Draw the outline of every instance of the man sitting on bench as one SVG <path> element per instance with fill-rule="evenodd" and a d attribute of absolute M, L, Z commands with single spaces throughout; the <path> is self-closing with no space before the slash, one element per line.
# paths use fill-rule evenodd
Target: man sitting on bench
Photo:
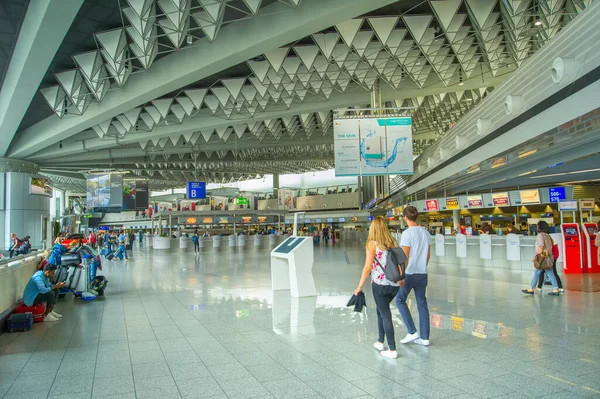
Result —
<path fill-rule="evenodd" d="M 45 302 L 46 304 L 46 312 L 44 316 L 44 321 L 56 322 L 63 316 L 53 311 L 58 294 L 59 289 L 65 285 L 63 282 L 53 285 L 50 281 L 54 276 L 57 267 L 54 263 L 49 263 L 44 266 L 43 270 L 40 270 L 33 274 L 33 275 L 27 284 L 24 291 L 22 301 L 27 306 L 33 306 Z"/>

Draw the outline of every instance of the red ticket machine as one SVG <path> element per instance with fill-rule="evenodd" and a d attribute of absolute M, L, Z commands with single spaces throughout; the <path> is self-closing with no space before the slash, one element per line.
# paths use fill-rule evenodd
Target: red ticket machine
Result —
<path fill-rule="evenodd" d="M 563 266 L 565 274 L 580 274 L 584 272 L 583 264 L 581 239 L 579 225 L 572 223 L 561 224 L 563 243 Z"/>
<path fill-rule="evenodd" d="M 596 237 L 598 233 L 598 229 L 596 223 L 583 223 L 582 226 L 582 237 L 583 257 L 584 271 L 591 273 L 600 273 L 600 267 L 598 264 L 598 248 L 594 245 Z"/>

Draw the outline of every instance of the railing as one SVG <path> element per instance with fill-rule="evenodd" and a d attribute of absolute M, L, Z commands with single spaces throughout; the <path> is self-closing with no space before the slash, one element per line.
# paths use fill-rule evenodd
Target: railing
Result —
<path fill-rule="evenodd" d="M 25 255 L 21 255 L 8 259 L 0 260 L 0 319 L 12 310 L 21 298 L 25 286 L 36 270 L 43 251 L 34 251 Z"/>

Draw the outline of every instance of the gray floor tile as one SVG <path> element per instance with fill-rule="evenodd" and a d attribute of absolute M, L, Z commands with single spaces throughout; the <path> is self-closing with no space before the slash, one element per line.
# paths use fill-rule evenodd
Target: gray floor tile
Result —
<path fill-rule="evenodd" d="M 318 394 L 309 386 L 303 382 L 295 378 L 290 378 L 284 379 L 263 382 L 263 386 L 276 398 L 304 398 L 313 395 L 317 396 Z"/>
<path fill-rule="evenodd" d="M 199 362 L 197 363 L 191 363 L 170 365 L 169 367 L 173 376 L 176 381 L 181 380 L 206 377 L 211 377 L 210 373 L 204 364 Z"/>
<path fill-rule="evenodd" d="M 132 365 L 132 369 L 134 377 L 134 379 L 136 382 L 141 379 L 154 378 L 159 378 L 159 379 L 163 376 L 170 376 L 171 372 L 166 362 L 157 362 L 155 363 L 147 363 Z"/>
<path fill-rule="evenodd" d="M 319 380 L 308 381 L 307 384 L 308 385 L 326 399 L 338 399 L 353 398 L 367 393 L 359 388 L 358 387 L 339 377 L 337 378 L 330 378 Z"/>
<path fill-rule="evenodd" d="M 164 362 L 165 360 L 163 353 L 159 350 L 157 351 L 153 351 L 139 352 L 131 353 L 131 362 L 134 366 L 136 364 L 151 363 L 160 362 Z"/>
<path fill-rule="evenodd" d="M 57 395 L 81 393 L 91 393 L 93 388 L 94 374 L 87 374 L 72 376 L 57 377 L 54 382 L 50 391 L 50 395 Z"/>
<path fill-rule="evenodd" d="M 182 397 L 186 398 L 201 397 L 211 397 L 219 395 L 223 395 L 226 397 L 223 391 L 215 379 L 211 377 L 204 377 L 206 378 L 189 379 L 176 381 L 176 384 Z"/>
<path fill-rule="evenodd" d="M 240 379 L 235 379 L 223 381 L 220 381 L 219 384 L 225 393 L 229 398 L 237 398 L 241 399 L 263 397 L 269 395 L 269 391 L 257 380 L 254 378 L 244 378 Z"/>
<path fill-rule="evenodd" d="M 132 366 L 130 362 L 119 362 L 115 363 L 97 363 L 95 371 L 95 378 L 104 378 L 113 377 L 128 376 L 132 376 Z"/>
<path fill-rule="evenodd" d="M 173 378 L 169 375 L 164 375 L 160 377 L 141 379 L 135 379 L 135 388 L 136 396 L 141 398 L 160 397 L 164 397 L 170 395 L 179 395 L 179 392 Z"/>
<path fill-rule="evenodd" d="M 273 361 L 267 364 L 262 364 L 251 366 L 246 366 L 246 368 L 258 381 L 262 382 L 283 379 L 288 379 L 293 377 L 293 374 L 282 366 Z"/>
<path fill-rule="evenodd" d="M 422 376 L 402 381 L 400 384 L 416 393 L 428 398 L 448 398 L 465 392 L 448 384 L 428 376 Z"/>
<path fill-rule="evenodd" d="M 40 390 L 36 391 L 31 391 L 15 393 L 11 394 L 11 393 L 6 394 L 3 399 L 46 399 L 48 396 L 48 390 Z"/>
<path fill-rule="evenodd" d="M 466 375 L 448 379 L 446 382 L 458 389 L 480 398 L 491 398 L 516 393 L 513 389 L 494 383 L 491 379 L 486 379 L 479 376 Z"/>
<path fill-rule="evenodd" d="M 166 360 L 166 362 L 170 365 L 180 364 L 195 363 L 199 362 L 200 360 L 199 356 L 192 350 L 182 352 L 164 352 L 164 356 Z"/>
<path fill-rule="evenodd" d="M 49 391 L 52 386 L 54 380 L 57 374 L 52 372 L 53 373 L 37 374 L 25 374 L 21 373 L 14 381 L 10 389 L 8 390 L 7 395 L 20 394 L 18 393 L 37 391 L 42 391 L 44 390 Z"/>
<path fill-rule="evenodd" d="M 352 381 L 352 384 L 356 386 L 363 391 L 375 398 L 381 399 L 394 398 L 401 398 L 408 397 L 415 394 L 415 392 L 384 377 L 378 377 L 374 378 L 370 378 L 362 380 L 358 380 Z"/>
<path fill-rule="evenodd" d="M 212 365 L 206 365 L 211 374 L 218 382 L 225 381 L 232 379 L 248 378 L 252 377 L 250 373 L 239 363 L 230 363 L 232 364 Z"/>
<path fill-rule="evenodd" d="M 132 376 L 119 376 L 121 377 L 99 378 L 95 378 L 93 388 L 93 397 L 97 397 L 120 394 L 124 394 L 134 392 L 134 382 Z"/>

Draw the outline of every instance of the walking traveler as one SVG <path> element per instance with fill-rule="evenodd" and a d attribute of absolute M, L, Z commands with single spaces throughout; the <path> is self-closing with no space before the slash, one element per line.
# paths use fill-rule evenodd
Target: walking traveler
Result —
<path fill-rule="evenodd" d="M 540 274 L 544 271 L 546 272 L 553 286 L 553 291 L 548 294 L 551 295 L 556 296 L 560 295 L 558 283 L 552 267 L 554 260 L 552 253 L 553 241 L 549 233 L 550 229 L 548 223 L 544 221 L 539 221 L 537 225 L 538 234 L 535 246 L 536 246 L 536 254 L 532 260 L 535 268 L 529 289 L 521 290 L 524 294 L 534 295 L 534 289 L 538 283 Z"/>
<path fill-rule="evenodd" d="M 386 268 L 387 254 L 388 250 L 397 246 L 396 240 L 392 237 L 387 226 L 386 221 L 383 217 L 379 216 L 372 221 L 370 226 L 368 238 L 366 245 L 366 257 L 360 281 L 354 293 L 357 297 L 370 274 L 371 278 L 371 285 L 376 308 L 378 323 L 378 339 L 374 346 L 382 356 L 394 359 L 398 357 L 396 349 L 395 339 L 390 304 L 396 296 L 399 289 L 400 283 L 387 280 L 384 269 Z M 387 337 L 388 350 L 385 350 L 384 341 Z"/>
<path fill-rule="evenodd" d="M 400 289 L 396 298 L 396 303 L 404 323 L 408 331 L 406 337 L 400 341 L 403 345 L 412 342 L 426 346 L 430 344 L 429 338 L 430 332 L 430 323 L 428 306 L 426 298 L 426 290 L 428 283 L 427 266 L 430 259 L 430 235 L 426 229 L 417 225 L 418 211 L 414 206 L 407 206 L 403 212 L 404 219 L 408 227 L 401 235 L 400 246 L 403 250 L 408 260 L 408 265 L 406 269 L 406 274 L 405 283 Z M 419 327 L 420 335 L 417 331 L 410 311 L 406 303 L 407 297 L 414 288 L 419 316 Z"/>

